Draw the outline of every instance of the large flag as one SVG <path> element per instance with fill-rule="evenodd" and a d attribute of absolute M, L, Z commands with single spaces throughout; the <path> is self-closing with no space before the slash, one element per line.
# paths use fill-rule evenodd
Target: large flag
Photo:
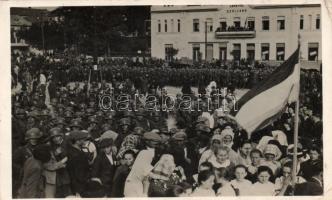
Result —
<path fill-rule="evenodd" d="M 263 128 L 270 124 L 280 117 L 284 112 L 288 103 L 294 102 L 298 99 L 300 75 L 299 56 L 299 47 L 291 56 L 268 77 L 257 85 L 255 86 L 237 101 L 237 109 L 236 113 L 233 113 L 237 122 L 247 131 L 250 137 L 251 133 L 255 131 Z"/>

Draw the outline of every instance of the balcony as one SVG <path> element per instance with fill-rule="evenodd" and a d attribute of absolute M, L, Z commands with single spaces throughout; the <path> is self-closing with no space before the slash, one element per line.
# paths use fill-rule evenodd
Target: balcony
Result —
<path fill-rule="evenodd" d="M 230 27 L 222 29 L 220 26 L 215 32 L 215 37 L 219 39 L 239 38 L 255 38 L 256 36 L 256 32 L 254 29 L 242 27 Z"/>

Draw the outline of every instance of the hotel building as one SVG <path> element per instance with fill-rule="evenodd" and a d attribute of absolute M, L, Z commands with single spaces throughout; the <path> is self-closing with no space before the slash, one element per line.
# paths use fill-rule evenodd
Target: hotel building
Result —
<path fill-rule="evenodd" d="M 322 58 L 321 35 L 321 5 L 312 4 L 308 5 L 251 5 L 187 6 L 151 6 L 151 56 L 157 58 L 169 60 L 173 58 L 195 60 L 205 60 L 209 61 L 217 59 L 224 61 L 246 59 L 253 61 L 256 60 L 273 63 L 279 63 L 285 60 L 296 50 L 300 35 L 301 47 L 301 61 L 304 67 L 319 67 Z M 170 49 L 177 50 L 176 54 L 171 53 Z"/>

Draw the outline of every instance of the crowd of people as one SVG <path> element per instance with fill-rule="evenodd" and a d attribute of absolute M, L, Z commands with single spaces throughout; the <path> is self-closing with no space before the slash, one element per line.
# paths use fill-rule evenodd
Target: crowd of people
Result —
<path fill-rule="evenodd" d="M 37 75 L 41 69 L 48 74 L 52 73 L 55 78 L 63 85 L 77 81 L 82 82 L 87 81 L 91 70 L 95 73 L 101 74 L 102 78 L 108 82 L 114 81 L 116 79 L 129 79 L 135 83 L 138 88 L 147 81 L 156 85 L 164 86 L 165 84 L 180 87 L 185 84 L 189 84 L 197 87 L 201 85 L 203 86 L 208 84 L 212 81 L 216 81 L 218 85 L 225 87 L 232 85 L 238 88 L 250 88 L 258 83 L 265 78 L 274 70 L 276 66 L 269 66 L 263 63 L 256 62 L 251 65 L 247 61 L 241 60 L 238 66 L 231 62 L 226 63 L 222 63 L 216 60 L 210 63 L 204 62 L 190 64 L 182 64 L 176 60 L 172 63 L 166 63 L 161 60 L 151 59 L 146 59 L 139 61 L 135 59 L 108 59 L 100 60 L 98 65 L 98 73 L 93 69 L 93 59 L 75 58 L 70 56 L 62 55 L 58 55 L 40 56 L 31 54 L 27 55 L 13 55 L 12 64 L 21 70 L 20 76 L 22 80 L 27 80 L 34 79 L 33 75 Z"/>
<path fill-rule="evenodd" d="M 321 73 L 314 71 L 302 71 L 299 121 L 299 140 L 297 152 L 296 181 L 292 179 L 294 144 L 293 138 L 294 124 L 294 105 L 290 104 L 285 112 L 279 119 L 263 129 L 252 133 L 250 137 L 236 122 L 229 112 L 234 107 L 234 88 L 244 88 L 252 75 L 246 75 L 248 80 L 240 76 L 230 78 L 230 74 L 235 73 L 236 69 L 176 69 L 164 67 L 136 66 L 125 66 L 129 63 L 119 60 L 113 62 L 108 71 L 104 68 L 102 76 L 89 75 L 89 63 L 70 60 L 56 62 L 38 58 L 29 58 L 17 55 L 13 60 L 13 86 L 21 85 L 20 89 L 12 93 L 12 190 L 14 198 L 110 197 L 147 197 L 228 196 L 323 195 L 322 98 Z M 165 85 L 181 86 L 182 90 L 173 102 L 167 100 L 167 91 Z M 199 96 L 190 89 L 194 82 L 200 82 Z M 217 90 L 227 87 L 224 93 L 218 99 Z M 268 74 L 271 69 L 252 69 Z M 140 93 L 142 98 L 128 98 Z M 111 97 L 105 102 L 100 99 L 106 96 Z M 110 102 L 121 106 L 108 107 Z M 238 69 L 242 74 L 248 72 Z M 208 87 L 210 81 L 216 81 Z M 292 187 L 293 180 L 296 184 Z"/>

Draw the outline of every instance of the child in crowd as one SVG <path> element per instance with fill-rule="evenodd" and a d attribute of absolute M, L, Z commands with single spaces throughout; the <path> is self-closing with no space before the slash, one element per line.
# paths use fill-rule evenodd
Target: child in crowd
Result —
<path fill-rule="evenodd" d="M 208 197 L 215 196 L 215 192 L 213 191 L 212 187 L 214 184 L 215 178 L 214 174 L 210 171 L 203 171 L 199 173 L 198 178 L 198 182 L 199 186 L 195 189 L 191 195 L 193 197 Z"/>
<path fill-rule="evenodd" d="M 275 185 L 269 180 L 273 177 L 273 173 L 272 171 L 269 167 L 265 166 L 260 166 L 258 169 L 257 173 L 257 177 L 258 181 L 257 182 L 253 184 L 252 190 L 252 194 L 256 196 L 273 196 L 276 194 L 275 187 Z"/>
<path fill-rule="evenodd" d="M 230 182 L 231 186 L 236 189 L 237 193 L 237 196 L 247 196 L 251 194 L 252 187 L 252 183 L 244 177 L 248 176 L 247 175 L 247 170 L 245 166 L 243 165 L 237 165 L 235 168 L 235 179 Z"/>

